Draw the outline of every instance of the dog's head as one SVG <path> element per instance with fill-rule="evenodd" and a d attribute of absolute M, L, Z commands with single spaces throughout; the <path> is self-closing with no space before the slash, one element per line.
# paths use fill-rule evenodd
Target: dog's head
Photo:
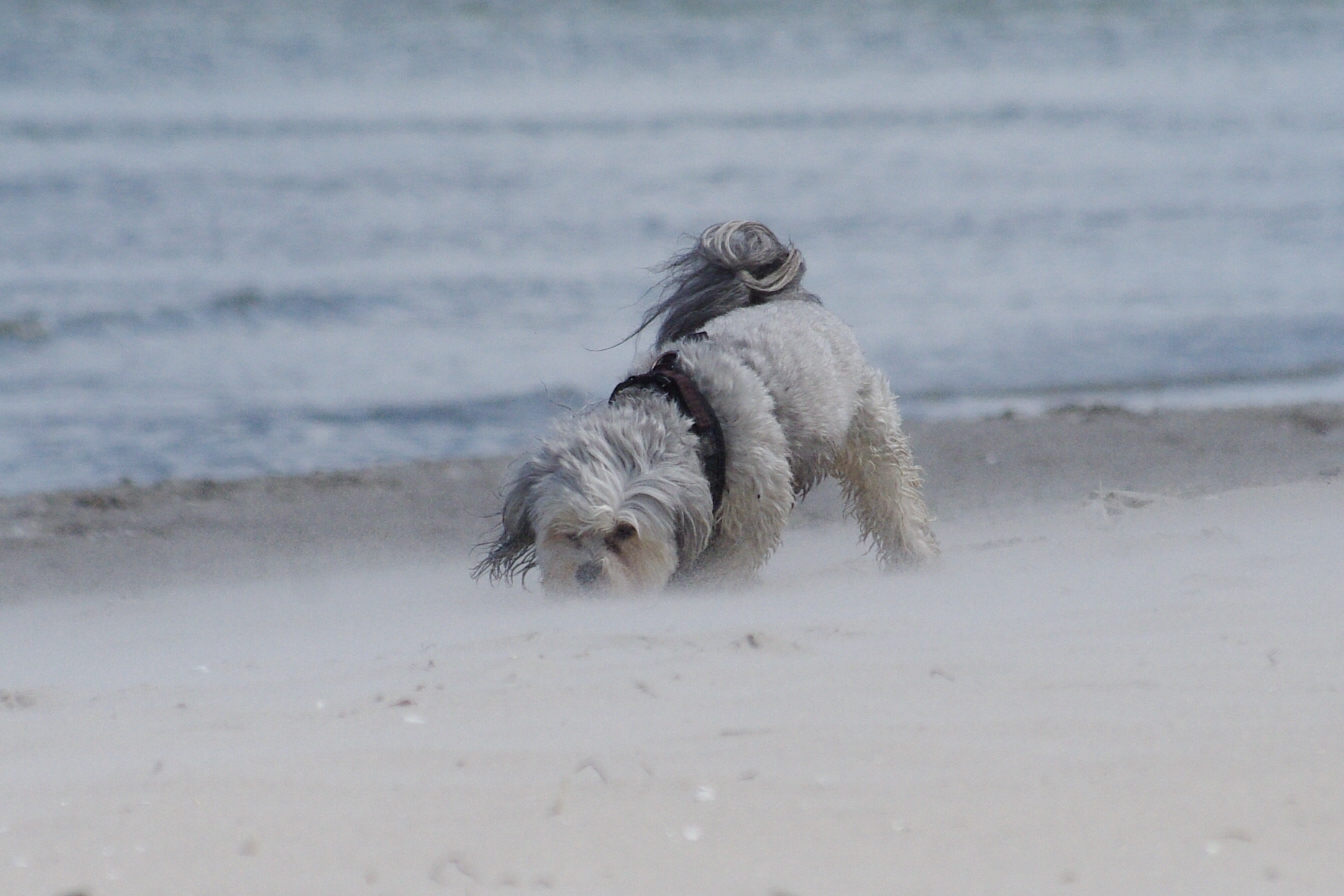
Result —
<path fill-rule="evenodd" d="M 695 450 L 695 437 L 683 430 L 668 426 L 665 418 L 634 407 L 601 406 L 568 422 L 532 457 L 517 468 L 506 486 L 500 535 L 473 573 L 505 581 L 539 566 L 543 587 L 549 592 L 630 592 L 656 590 L 665 586 L 683 560 L 698 555 L 707 544 L 713 520 L 712 499 Z"/>

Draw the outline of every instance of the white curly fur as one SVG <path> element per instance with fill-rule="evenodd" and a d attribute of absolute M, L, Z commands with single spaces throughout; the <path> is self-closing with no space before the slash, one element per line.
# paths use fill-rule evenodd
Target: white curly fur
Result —
<path fill-rule="evenodd" d="M 740 582 L 750 577 L 777 548 L 794 501 L 826 476 L 838 478 L 849 509 L 885 567 L 913 564 L 936 556 L 938 548 L 920 491 L 921 483 L 887 379 L 867 364 L 850 329 L 797 286 L 803 268 L 796 248 L 782 246 L 762 224 L 733 222 L 708 229 L 700 242 L 714 253 L 706 262 L 690 253 L 673 260 L 687 270 L 673 286 L 697 276 L 697 301 L 717 303 L 699 331 L 661 341 L 633 369 L 646 372 L 655 358 L 670 350 L 717 414 L 726 446 L 726 487 L 716 515 L 689 421 L 668 397 L 649 389 L 626 389 L 611 403 L 595 405 L 559 425 L 534 456 L 519 465 L 506 489 L 502 532 L 474 574 L 506 579 L 539 565 L 546 590 L 651 590 L 672 583 Z M 789 288 L 764 294 L 739 290 L 731 310 L 712 279 L 721 268 L 726 279 L 741 283 L 725 230 L 729 237 L 752 240 L 752 278 L 771 277 L 782 268 L 792 280 Z M 774 268 L 760 265 L 761 246 L 774 247 Z M 676 293 L 660 307 L 683 311 Z"/>

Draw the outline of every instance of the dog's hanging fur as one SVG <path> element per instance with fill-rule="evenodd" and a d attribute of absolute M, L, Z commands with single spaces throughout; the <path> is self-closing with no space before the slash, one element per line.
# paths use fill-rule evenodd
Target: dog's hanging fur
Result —
<path fill-rule="evenodd" d="M 866 363 L 851 331 L 800 285 L 805 268 L 801 253 L 758 222 L 732 221 L 708 227 L 693 246 L 665 263 L 661 298 L 644 316 L 633 336 L 660 321 L 653 355 L 674 358 L 678 371 L 700 389 L 722 422 L 728 460 L 723 505 L 715 507 L 690 419 L 665 395 L 653 389 L 618 389 L 610 401 L 561 422 L 533 456 L 515 468 L 505 492 L 501 532 L 472 575 L 508 580 L 539 565 L 548 590 L 652 588 L 671 582 L 740 581 L 750 576 L 776 548 L 793 503 L 822 477 L 837 476 L 850 509 L 886 567 L 918 563 L 939 553 L 920 491 L 921 481 L 885 377 Z M 646 372 L 651 359 L 636 366 L 637 375 Z"/>

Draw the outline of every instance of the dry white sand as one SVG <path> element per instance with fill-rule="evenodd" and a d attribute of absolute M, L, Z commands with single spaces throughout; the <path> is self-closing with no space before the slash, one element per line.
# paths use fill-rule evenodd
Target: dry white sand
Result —
<path fill-rule="evenodd" d="M 758 586 L 741 593 L 554 602 L 531 592 L 471 584 L 462 538 L 439 556 L 393 550 L 330 535 L 327 552 L 280 562 L 261 545 L 236 538 L 222 509 L 210 528 L 182 509 L 175 529 L 154 494 L 140 490 L 14 500 L 5 506 L 21 532 L 0 553 L 13 584 L 0 598 L 0 892 L 18 894 L 319 894 L 515 893 L 629 894 L 1336 894 L 1344 892 L 1344 495 L 1341 428 L 1302 424 L 1287 411 L 1263 417 L 1262 449 L 1230 474 L 1189 445 L 1223 444 L 1220 428 L 1236 416 L 1007 421 L 942 430 L 963 464 L 926 429 L 921 451 L 942 516 L 943 560 L 922 572 L 882 576 L 856 546 L 853 529 L 818 511 L 793 530 Z M 211 532 L 225 553 L 250 547 L 258 562 L 155 579 L 134 555 L 157 543 L 207 556 Z M 238 486 L 250 530 L 266 533 L 284 507 L 324 505 L 311 483 L 268 511 Z M 122 515 L 118 526 L 54 533 L 64 507 Z M 1171 462 L 1129 477 L 1126 466 L 1170 443 L 1180 433 Z M 1130 492 L 1056 494 L 1080 475 Z M 1080 462 L 1057 427 L 1068 424 L 1095 456 Z M 98 588 L 88 566 L 115 562 Z M 1277 468 L 1279 484 L 1240 486 Z M 366 526 L 395 530 L 385 507 Z M 1003 450 L 986 460 L 979 438 Z"/>

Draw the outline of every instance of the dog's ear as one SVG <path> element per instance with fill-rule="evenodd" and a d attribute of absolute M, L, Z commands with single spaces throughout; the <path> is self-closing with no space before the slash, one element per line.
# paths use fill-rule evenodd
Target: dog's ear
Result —
<path fill-rule="evenodd" d="M 683 504 L 675 507 L 676 529 L 676 538 L 679 564 L 689 567 L 707 547 L 711 536 L 714 521 L 712 513 L 698 512 L 693 507 Z"/>
<path fill-rule="evenodd" d="M 534 493 L 539 482 L 550 472 L 550 468 L 533 458 L 519 467 L 505 491 L 500 534 L 490 547 L 486 557 L 473 568 L 472 577 L 476 579 L 487 574 L 491 581 L 510 581 L 516 575 L 524 575 L 536 565 L 535 543 L 536 535 L 532 517 Z"/>

